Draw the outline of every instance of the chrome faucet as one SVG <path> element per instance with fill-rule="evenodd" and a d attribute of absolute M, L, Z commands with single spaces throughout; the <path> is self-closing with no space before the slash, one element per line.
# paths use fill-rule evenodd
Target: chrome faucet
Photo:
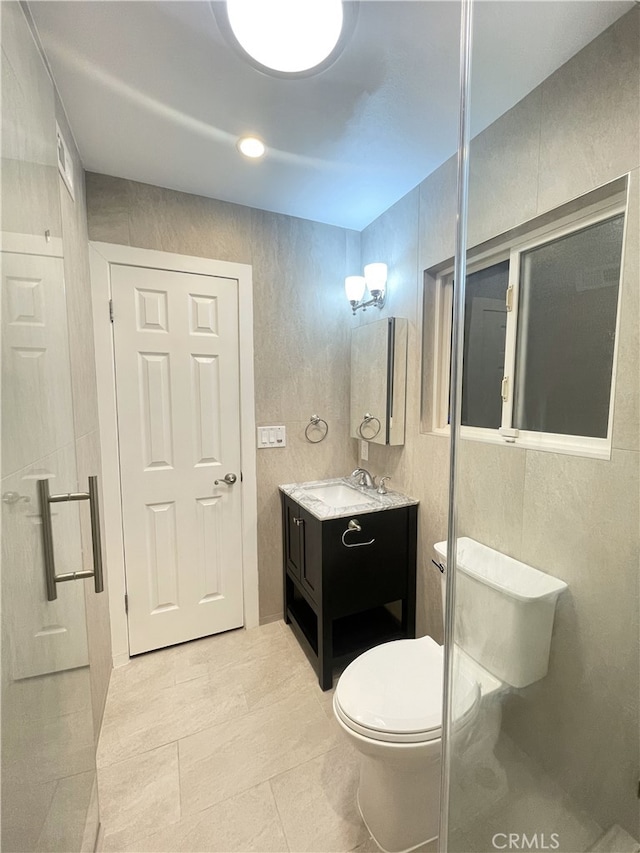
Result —
<path fill-rule="evenodd" d="M 375 476 L 373 476 L 365 469 L 361 468 L 357 468 L 351 473 L 351 478 L 359 477 L 357 485 L 367 488 L 375 488 Z"/>
<path fill-rule="evenodd" d="M 383 476 L 380 480 L 379 485 L 377 489 L 377 493 L 381 495 L 385 495 L 389 492 L 386 487 L 386 482 L 392 478 L 389 476 Z"/>

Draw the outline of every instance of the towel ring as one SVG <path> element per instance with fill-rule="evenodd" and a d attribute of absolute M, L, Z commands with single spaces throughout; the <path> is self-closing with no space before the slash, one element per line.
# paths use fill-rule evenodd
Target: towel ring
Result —
<path fill-rule="evenodd" d="M 364 416 L 362 421 L 358 427 L 357 432 L 360 437 L 365 440 L 371 440 L 379 434 L 381 427 L 381 423 L 379 419 L 367 412 Z M 372 421 L 377 422 L 377 428 L 371 425 L 371 429 L 375 429 L 374 433 L 368 436 L 363 434 L 362 429 L 370 426 Z"/>
<path fill-rule="evenodd" d="M 328 434 L 329 429 L 328 424 L 325 420 L 314 414 L 311 416 L 309 424 L 305 427 L 305 438 L 311 443 L 319 443 L 323 441 Z M 314 427 L 321 432 L 320 438 L 310 438 L 310 432 Z M 324 425 L 324 430 L 320 425 L 322 424 Z"/>

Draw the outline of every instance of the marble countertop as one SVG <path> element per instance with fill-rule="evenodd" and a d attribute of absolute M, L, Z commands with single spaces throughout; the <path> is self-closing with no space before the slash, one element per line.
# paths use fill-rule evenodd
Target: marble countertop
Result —
<path fill-rule="evenodd" d="M 344 477 L 317 481 L 280 485 L 279 489 L 295 501 L 319 520 L 325 520 L 376 512 L 413 505 L 417 505 L 420 501 L 389 489 L 386 495 L 379 495 L 375 488 L 371 489 L 355 485 L 350 477 Z M 309 493 L 307 490 L 319 486 L 328 486 L 330 485 L 342 485 L 349 486 L 370 499 L 368 503 L 335 508 Z"/>

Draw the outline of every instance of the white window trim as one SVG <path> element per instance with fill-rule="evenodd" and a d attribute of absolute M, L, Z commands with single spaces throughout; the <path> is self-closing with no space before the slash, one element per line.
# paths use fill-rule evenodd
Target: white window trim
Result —
<path fill-rule="evenodd" d="M 448 417 L 449 375 L 451 359 L 451 326 L 453 291 L 451 276 L 450 272 L 445 275 L 439 276 L 436 280 L 436 292 L 434 338 L 434 354 L 433 358 L 434 372 L 432 410 L 433 414 L 433 433 L 449 435 Z"/>
<path fill-rule="evenodd" d="M 547 223 L 511 241 L 507 234 L 501 247 L 469 252 L 467 275 L 509 258 L 508 310 L 513 318 L 507 324 L 505 344 L 505 378 L 508 382 L 507 396 L 503 400 L 501 427 L 496 430 L 479 427 L 461 426 L 461 437 L 470 440 L 600 459 L 611 459 L 615 392 L 616 385 L 625 251 L 627 236 L 628 193 L 626 189 L 606 200 L 589 205 L 578 211 Z M 513 399 L 520 276 L 520 257 L 522 253 L 621 214 L 625 215 L 618 294 L 607 438 L 597 438 L 513 429 Z M 454 264 L 449 264 L 436 274 L 436 314 L 434 328 L 434 360 L 432 433 L 445 436 L 451 434 L 448 422 L 453 280 Z"/>

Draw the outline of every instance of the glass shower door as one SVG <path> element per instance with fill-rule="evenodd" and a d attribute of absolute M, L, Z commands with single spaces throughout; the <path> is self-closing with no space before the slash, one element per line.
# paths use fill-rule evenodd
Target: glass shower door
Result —
<path fill-rule="evenodd" d="M 460 356 L 458 429 L 452 430 L 456 466 L 451 508 L 458 554 L 448 631 L 451 665 L 448 700 L 443 848 L 451 851 L 557 850 L 572 853 L 589 850 L 638 850 L 639 708 L 639 487 L 638 218 L 640 191 L 640 9 L 629 4 L 474 3 L 471 87 L 466 275 L 457 327 Z M 526 47 L 540 33 L 569 32 L 565 14 L 582 5 L 584 9 L 561 64 L 542 68 L 524 98 L 510 100 L 507 77 L 526 78 L 534 58 Z M 486 304 L 487 289 L 478 276 L 489 275 L 496 264 L 505 267 L 500 324 L 474 323 Z M 479 685 L 475 714 L 462 720 L 455 710 L 470 677 Z M 503 52 L 487 54 L 486 35 L 501 27 Z M 504 112 L 487 127 L 481 111 L 497 98 Z"/>
<path fill-rule="evenodd" d="M 78 492 L 65 287 L 63 270 L 53 88 L 19 3 L 2 3 L 2 251 L 0 255 L 2 302 L 2 481 L 0 490 L 2 518 L 2 683 L 2 849 L 6 851 L 92 851 L 96 837 L 95 756 L 83 581 L 56 584 L 56 600 L 47 595 L 43 538 L 43 514 L 37 484 L 46 481 L 52 494 Z M 49 505 L 57 575 L 82 569 L 80 512 L 89 512 L 85 504 L 63 502 Z"/>

